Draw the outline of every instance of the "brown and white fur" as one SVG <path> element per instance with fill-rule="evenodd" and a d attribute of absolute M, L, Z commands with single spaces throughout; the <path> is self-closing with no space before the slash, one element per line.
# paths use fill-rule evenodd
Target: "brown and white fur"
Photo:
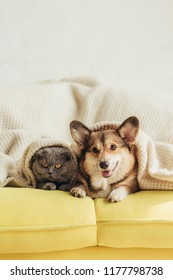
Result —
<path fill-rule="evenodd" d="M 71 134 L 81 152 L 81 156 L 79 164 L 80 167 L 81 177 L 76 185 L 72 188 L 70 192 L 73 196 L 80 197 L 84 197 L 87 195 L 93 198 L 102 197 L 108 197 L 109 202 L 117 202 L 122 200 L 128 196 L 129 194 L 137 192 L 139 189 L 137 179 L 137 166 L 135 140 L 139 129 L 139 120 L 135 117 L 130 117 L 115 129 L 105 129 L 95 132 L 86 127 L 84 124 L 78 121 L 71 121 L 70 126 Z"/>

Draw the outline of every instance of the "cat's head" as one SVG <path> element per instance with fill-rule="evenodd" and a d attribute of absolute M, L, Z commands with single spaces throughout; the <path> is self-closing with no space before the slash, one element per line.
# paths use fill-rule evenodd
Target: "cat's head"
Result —
<path fill-rule="evenodd" d="M 31 160 L 31 169 L 37 181 L 50 181 L 60 183 L 69 183 L 76 171 L 77 167 L 75 162 L 68 148 L 57 146 L 50 146 L 48 147 L 40 148 L 40 149 L 36 151 Z"/>

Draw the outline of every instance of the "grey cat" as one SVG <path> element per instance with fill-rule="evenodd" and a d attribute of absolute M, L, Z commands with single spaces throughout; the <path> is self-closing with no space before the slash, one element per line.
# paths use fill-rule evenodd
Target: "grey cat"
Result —
<path fill-rule="evenodd" d="M 54 146 L 41 148 L 36 151 L 31 160 L 31 169 L 36 179 L 37 188 L 41 189 L 50 190 L 61 189 L 59 190 L 69 191 L 71 188 L 71 182 L 77 172 L 77 165 L 74 160 L 69 149 L 65 147 Z"/>

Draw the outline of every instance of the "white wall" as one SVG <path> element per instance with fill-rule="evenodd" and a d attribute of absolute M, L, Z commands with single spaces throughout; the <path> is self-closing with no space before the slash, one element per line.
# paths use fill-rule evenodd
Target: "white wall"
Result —
<path fill-rule="evenodd" d="M 173 90 L 173 0 L 0 0 L 0 83 L 18 83 L 37 81 L 45 79 L 57 79 L 68 76 L 89 75 L 99 76 L 111 82 L 126 84 L 136 86 L 167 89 Z"/>

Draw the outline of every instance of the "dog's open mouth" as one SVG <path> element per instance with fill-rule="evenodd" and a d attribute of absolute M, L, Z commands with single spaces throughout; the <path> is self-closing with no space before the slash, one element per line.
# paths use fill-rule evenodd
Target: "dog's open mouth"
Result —
<path fill-rule="evenodd" d="M 117 163 L 116 163 L 114 168 L 110 170 L 105 170 L 100 172 L 102 172 L 102 176 L 105 178 L 108 178 L 112 176 L 116 167 L 117 167 L 118 162 L 117 160 Z"/>
<path fill-rule="evenodd" d="M 108 178 L 112 176 L 113 175 L 113 171 L 111 170 L 105 170 L 107 171 L 102 171 L 102 175 L 104 178 Z"/>

